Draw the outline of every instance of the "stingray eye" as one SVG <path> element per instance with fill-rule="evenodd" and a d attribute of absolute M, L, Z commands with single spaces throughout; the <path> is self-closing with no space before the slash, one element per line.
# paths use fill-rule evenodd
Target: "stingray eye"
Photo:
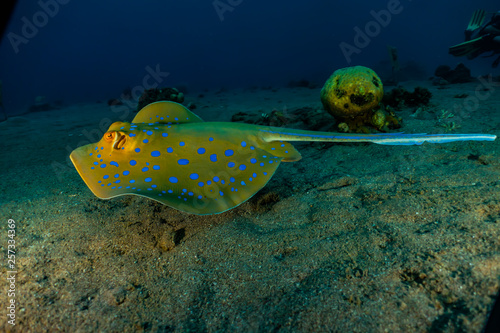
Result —
<path fill-rule="evenodd" d="M 104 136 L 105 140 L 110 142 L 113 141 L 116 135 L 116 133 L 114 132 L 108 132 L 104 134 Z"/>

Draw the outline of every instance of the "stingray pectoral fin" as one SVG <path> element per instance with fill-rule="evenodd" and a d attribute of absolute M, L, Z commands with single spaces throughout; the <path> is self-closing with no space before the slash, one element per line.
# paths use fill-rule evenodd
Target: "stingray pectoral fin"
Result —
<path fill-rule="evenodd" d="M 103 181 L 103 175 L 100 174 L 104 172 L 102 172 L 96 164 L 95 166 L 89 157 L 96 153 L 95 148 L 97 144 L 90 144 L 78 148 L 73 151 L 70 155 L 70 159 L 75 167 L 77 171 L 86 184 L 93 194 L 102 199 L 107 199 L 111 197 L 107 191 L 105 186 L 101 186 Z"/>
<path fill-rule="evenodd" d="M 201 118 L 189 110 L 181 104 L 168 101 L 160 101 L 149 104 L 140 110 L 133 120 L 132 123 L 151 123 L 174 124 L 185 123 L 204 122 Z"/>

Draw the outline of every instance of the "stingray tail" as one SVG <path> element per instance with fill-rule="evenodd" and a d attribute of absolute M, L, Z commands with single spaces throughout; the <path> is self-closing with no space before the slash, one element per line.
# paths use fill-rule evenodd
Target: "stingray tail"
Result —
<path fill-rule="evenodd" d="M 423 133 L 419 134 L 390 133 L 372 134 L 349 134 L 325 132 L 319 132 L 300 130 L 294 130 L 271 127 L 261 130 L 262 139 L 268 142 L 275 141 L 310 141 L 333 142 L 369 142 L 384 145 L 420 145 L 425 142 L 434 143 L 443 143 L 461 141 L 494 141 L 497 135 L 485 134 L 427 134 Z"/>

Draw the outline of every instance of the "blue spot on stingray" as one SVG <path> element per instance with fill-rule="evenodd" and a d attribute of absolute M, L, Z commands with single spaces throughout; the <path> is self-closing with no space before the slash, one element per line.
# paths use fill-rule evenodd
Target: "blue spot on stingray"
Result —
<path fill-rule="evenodd" d="M 173 190 L 168 190 L 168 193 L 173 193 Z"/>
<path fill-rule="evenodd" d="M 151 185 L 152 188 L 156 188 L 158 186 L 156 185 Z"/>
<path fill-rule="evenodd" d="M 188 194 L 189 196 L 193 196 L 195 194 L 193 192 L 189 192 Z"/>
<path fill-rule="evenodd" d="M 89 156 L 92 156 L 93 154 L 94 153 L 90 153 Z"/>
<path fill-rule="evenodd" d="M 219 177 L 215 176 L 214 178 L 213 176 L 213 181 L 216 182 L 218 182 L 220 180 Z"/>
<path fill-rule="evenodd" d="M 150 141 L 147 139 L 145 139 L 144 138 L 143 143 L 147 143 Z"/>
<path fill-rule="evenodd" d="M 177 183 L 178 181 L 179 180 L 175 177 L 170 177 L 169 180 L 171 183 Z"/>
<path fill-rule="evenodd" d="M 91 167 L 92 170 L 96 169 L 94 168 L 96 167 Z"/>
<path fill-rule="evenodd" d="M 212 154 L 211 156 L 210 154 L 210 161 L 215 162 L 217 161 L 217 155 L 216 154 Z"/>
<path fill-rule="evenodd" d="M 235 178 L 233 177 L 231 177 L 230 180 L 230 182 L 235 182 Z"/>
<path fill-rule="evenodd" d="M 92 163 L 95 165 L 96 165 L 100 164 L 97 162 Z"/>
<path fill-rule="evenodd" d="M 162 137 L 168 137 L 168 133 L 162 133 Z"/>
<path fill-rule="evenodd" d="M 200 195 L 199 194 L 198 199 L 202 199 L 202 195 Z"/>
<path fill-rule="evenodd" d="M 151 177 L 147 177 L 146 179 L 145 177 L 145 182 L 151 182 L 152 180 L 152 178 Z"/>
<path fill-rule="evenodd" d="M 150 130 L 149 130 L 145 133 L 148 135 L 152 135 L 154 133 Z"/>
<path fill-rule="evenodd" d="M 178 121 L 178 118 L 176 117 L 173 119 L 176 121 Z"/>
<path fill-rule="evenodd" d="M 109 177 L 109 175 L 105 175 L 104 174 L 103 179 L 108 179 Z"/>
<path fill-rule="evenodd" d="M 241 141 L 241 146 L 244 147 L 248 146 L 247 145 L 247 144 L 244 140 L 242 143 Z"/>
<path fill-rule="evenodd" d="M 111 186 L 111 189 L 115 189 L 116 187 L 117 186 L 113 186 L 112 188 Z"/>
<path fill-rule="evenodd" d="M 222 197 L 224 194 L 221 190 L 219 193 Z"/>
<path fill-rule="evenodd" d="M 223 180 L 221 180 L 221 184 L 225 184 L 225 181 Z"/>
<path fill-rule="evenodd" d="M 97 158 L 101 158 L 101 154 L 99 154 L 98 153 Z"/>
<path fill-rule="evenodd" d="M 129 137 L 134 137 L 137 135 L 133 133 L 131 133 L 130 132 Z"/>
<path fill-rule="evenodd" d="M 254 164 L 258 161 L 254 158 L 253 158 L 249 161 L 253 164 Z"/>
<path fill-rule="evenodd" d="M 106 164 L 101 164 L 100 166 L 101 168 L 105 168 L 106 166 Z"/>
<path fill-rule="evenodd" d="M 203 182 L 199 182 L 198 184 L 201 188 L 202 186 L 203 188 L 204 184 Z"/>
<path fill-rule="evenodd" d="M 258 174 L 254 173 L 252 174 L 253 178 L 256 178 L 258 176 L 256 175 Z"/>
<path fill-rule="evenodd" d="M 247 184 L 243 181 L 241 181 L 241 185 L 245 185 Z"/>
<path fill-rule="evenodd" d="M 123 172 L 123 175 L 125 176 L 131 173 L 127 170 Z"/>
<path fill-rule="evenodd" d="M 234 187 L 231 187 L 231 191 L 233 192 L 234 191 Z"/>
<path fill-rule="evenodd" d="M 156 151 L 152 151 L 151 154 L 152 157 L 159 157 L 161 154 L 159 151 L 155 150 Z"/>
<path fill-rule="evenodd" d="M 113 165 L 117 167 L 120 165 L 116 162 L 114 161 L 112 161 L 108 164 Z"/>
<path fill-rule="evenodd" d="M 140 148 L 136 148 L 134 151 L 138 153 L 140 152 Z"/>
<path fill-rule="evenodd" d="M 195 180 L 199 178 L 199 175 L 197 173 L 193 173 L 190 175 L 190 179 Z"/>
<path fill-rule="evenodd" d="M 269 163 L 272 164 L 273 162 L 273 160 L 269 160 Z"/>
<path fill-rule="evenodd" d="M 185 142 L 182 141 L 178 144 L 181 146 L 185 146 Z"/>
<path fill-rule="evenodd" d="M 264 163 L 262 162 L 261 161 L 260 166 L 264 166 Z"/>
<path fill-rule="evenodd" d="M 138 163 L 134 160 L 132 160 L 129 162 L 131 166 L 134 166 Z"/>
<path fill-rule="evenodd" d="M 209 141 L 214 141 L 213 137 L 211 137 L 210 136 Z"/>
<path fill-rule="evenodd" d="M 206 148 L 200 148 L 197 150 L 198 154 L 204 154 L 206 150 L 204 149 Z"/>
<path fill-rule="evenodd" d="M 264 175 L 267 175 L 267 172 L 263 172 Z"/>
<path fill-rule="evenodd" d="M 235 166 L 235 163 L 233 162 L 229 162 L 228 164 L 228 168 L 229 167 L 231 168 Z"/>
<path fill-rule="evenodd" d="M 229 149 L 225 151 L 225 156 L 232 156 L 234 153 L 234 151 L 230 149 Z"/>
<path fill-rule="evenodd" d="M 174 152 L 173 151 L 173 150 L 170 146 L 168 149 L 167 147 L 167 152 L 170 153 Z"/>
<path fill-rule="evenodd" d="M 253 150 L 256 148 L 253 146 L 251 146 L 250 149 Z"/>
<path fill-rule="evenodd" d="M 206 183 L 208 184 L 206 185 L 210 185 L 211 183 L 211 181 L 209 179 Z"/>
<path fill-rule="evenodd" d="M 179 165 L 185 165 L 189 164 L 189 160 L 187 159 L 179 159 L 178 162 Z"/>
<path fill-rule="evenodd" d="M 272 146 L 271 150 L 275 150 L 274 146 L 273 148 Z"/>
<path fill-rule="evenodd" d="M 120 183 L 122 181 L 119 180 L 117 180 L 113 183 Z"/>
<path fill-rule="evenodd" d="M 160 168 L 160 166 L 158 165 L 154 165 L 153 168 L 155 170 L 159 170 Z"/>
<path fill-rule="evenodd" d="M 239 169 L 242 171 L 246 169 L 246 165 L 243 164 L 239 166 Z"/>
<path fill-rule="evenodd" d="M 129 183 L 134 183 L 136 181 L 132 179 L 132 180 L 129 181 Z"/>
<path fill-rule="evenodd" d="M 114 178 L 118 178 L 120 175 L 119 174 L 115 174 L 114 177 Z"/>
<path fill-rule="evenodd" d="M 149 170 L 149 168 L 147 167 L 145 167 L 140 170 L 143 172 L 145 172 Z"/>

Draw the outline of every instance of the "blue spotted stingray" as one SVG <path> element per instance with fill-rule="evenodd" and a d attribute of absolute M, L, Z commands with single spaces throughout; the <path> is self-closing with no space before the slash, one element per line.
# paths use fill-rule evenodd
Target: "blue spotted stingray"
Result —
<path fill-rule="evenodd" d="M 70 155 L 71 160 L 82 178 L 93 193 L 102 200 L 124 195 L 137 195 L 147 197 L 184 212 L 201 215 L 222 213 L 243 203 L 265 186 L 281 162 L 299 161 L 301 154 L 287 141 L 366 142 L 387 145 L 413 145 L 425 142 L 438 143 L 469 140 L 484 141 L 495 141 L 496 135 L 480 134 L 370 134 L 366 135 L 319 132 L 236 123 L 218 122 L 204 122 L 196 115 L 181 105 L 173 102 L 156 102 L 145 107 L 137 114 L 132 123 L 120 122 L 113 123 L 100 141 L 77 148 Z"/>

